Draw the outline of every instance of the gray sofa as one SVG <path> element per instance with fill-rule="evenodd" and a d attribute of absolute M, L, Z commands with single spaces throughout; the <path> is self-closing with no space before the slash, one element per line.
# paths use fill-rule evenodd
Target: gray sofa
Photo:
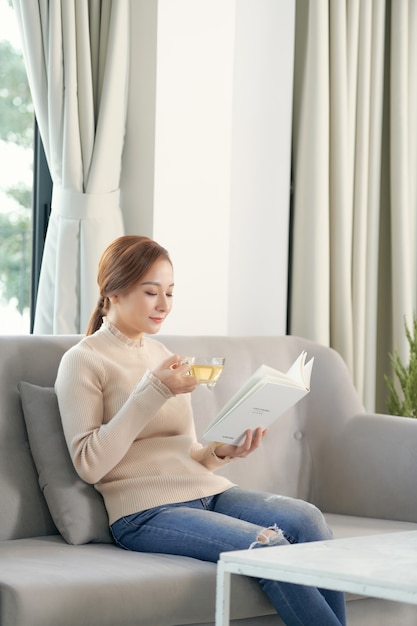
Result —
<path fill-rule="evenodd" d="M 61 354 L 80 338 L 73 336 L 0 336 L 0 626 L 151 626 L 206 625 L 214 623 L 216 565 L 187 558 L 126 552 L 113 545 L 108 533 L 103 503 L 94 488 L 83 483 L 73 472 L 62 438 L 53 385 Z M 231 463 L 221 471 L 243 486 L 301 497 L 314 503 L 324 512 L 336 537 L 395 532 L 417 528 L 417 420 L 365 413 L 342 359 L 332 350 L 296 337 L 170 337 L 160 337 L 172 351 L 182 354 L 213 354 L 226 356 L 225 371 L 214 392 L 201 387 L 192 394 L 198 432 L 262 362 L 285 371 L 304 348 L 315 360 L 310 394 L 272 426 L 261 448 L 248 458 Z M 416 625 L 417 607 L 358 596 L 347 596 L 348 626 Z M 232 585 L 232 624 L 249 626 L 282 624 L 253 580 L 237 576 Z"/>

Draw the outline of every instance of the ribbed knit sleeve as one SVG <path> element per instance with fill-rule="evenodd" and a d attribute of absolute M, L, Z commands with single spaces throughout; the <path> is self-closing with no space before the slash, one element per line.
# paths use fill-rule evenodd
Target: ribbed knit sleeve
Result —
<path fill-rule="evenodd" d="M 195 443 L 192 447 L 190 453 L 192 458 L 200 463 L 210 470 L 214 471 L 219 468 L 228 463 L 232 460 L 231 457 L 223 457 L 221 458 L 216 455 L 215 451 L 219 444 L 215 442 L 211 442 L 207 446 L 203 447 L 200 443 Z"/>
<path fill-rule="evenodd" d="M 131 393 L 127 396 L 120 390 L 120 401 L 114 404 L 121 407 L 111 416 L 104 415 L 103 396 L 103 386 L 108 382 L 104 365 L 99 355 L 94 351 L 80 348 L 72 350 L 65 355 L 61 362 L 55 386 L 66 440 L 76 470 L 86 482 L 96 483 L 120 462 L 135 440 L 166 401 L 172 395 L 166 387 L 147 370 L 140 378 Z"/>

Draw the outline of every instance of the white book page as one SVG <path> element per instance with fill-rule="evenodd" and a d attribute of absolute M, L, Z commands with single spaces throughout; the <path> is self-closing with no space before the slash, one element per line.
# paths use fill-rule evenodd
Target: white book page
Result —
<path fill-rule="evenodd" d="M 242 404 L 248 401 L 251 396 L 261 391 L 264 386 L 271 383 L 286 388 L 290 388 L 299 389 L 304 392 L 309 390 L 311 372 L 314 358 L 305 365 L 306 353 L 304 350 L 297 358 L 286 374 L 266 365 L 260 366 L 249 379 L 231 399 L 227 403 L 206 429 L 206 432 L 215 424 L 223 421 L 229 414 L 234 412 Z"/>
<path fill-rule="evenodd" d="M 249 428 L 253 429 L 259 427 L 266 428 L 309 392 L 301 387 L 284 387 L 282 395 L 275 384 L 265 383 L 257 393 L 248 397 L 242 402 L 225 417 L 211 424 L 203 434 L 203 438 L 208 441 L 215 441 L 237 445 L 243 441 L 245 431 Z"/>

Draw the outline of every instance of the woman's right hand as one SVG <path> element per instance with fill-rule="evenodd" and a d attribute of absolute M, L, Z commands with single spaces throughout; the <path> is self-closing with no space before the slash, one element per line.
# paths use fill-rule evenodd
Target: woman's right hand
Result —
<path fill-rule="evenodd" d="M 197 379 L 193 376 L 189 375 L 189 365 L 183 360 L 186 358 L 179 355 L 173 355 L 163 362 L 156 368 L 151 371 L 174 395 L 192 392 L 197 386 Z"/>

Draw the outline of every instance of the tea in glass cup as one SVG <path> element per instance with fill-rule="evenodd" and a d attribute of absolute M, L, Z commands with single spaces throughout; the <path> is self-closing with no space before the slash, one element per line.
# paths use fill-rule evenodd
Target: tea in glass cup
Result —
<path fill-rule="evenodd" d="M 208 389 L 213 389 L 220 377 L 224 367 L 225 359 L 224 357 L 188 357 L 184 360 L 190 365 L 190 374 L 196 377 L 199 385 L 206 385 Z"/>

